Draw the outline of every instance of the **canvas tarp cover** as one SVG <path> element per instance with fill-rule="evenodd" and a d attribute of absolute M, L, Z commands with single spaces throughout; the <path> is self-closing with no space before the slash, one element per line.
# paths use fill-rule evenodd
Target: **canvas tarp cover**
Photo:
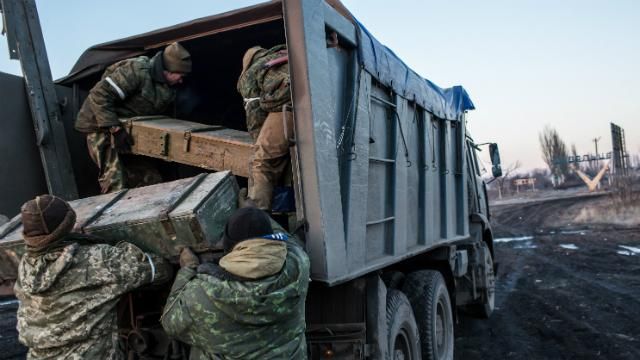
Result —
<path fill-rule="evenodd" d="M 359 30 L 359 58 L 365 70 L 371 74 L 384 85 L 390 87 L 398 94 L 407 99 L 416 101 L 421 106 L 436 116 L 444 119 L 459 120 L 464 111 L 475 109 L 474 105 L 466 91 L 462 86 L 456 86 L 444 89 L 423 78 L 412 70 L 391 50 L 375 39 L 363 25 L 357 22 Z"/>

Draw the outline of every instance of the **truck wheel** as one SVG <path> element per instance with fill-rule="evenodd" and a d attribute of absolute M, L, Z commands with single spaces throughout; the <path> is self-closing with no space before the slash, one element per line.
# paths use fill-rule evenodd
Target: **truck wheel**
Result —
<path fill-rule="evenodd" d="M 411 306 L 405 294 L 398 290 L 390 289 L 387 294 L 387 298 L 386 315 L 388 332 L 389 358 L 395 360 L 417 360 L 421 359 L 420 350 L 420 339 L 417 324 Z"/>
<path fill-rule="evenodd" d="M 483 267 L 482 271 L 484 284 L 488 284 L 483 288 L 481 290 L 481 294 L 480 303 L 472 304 L 467 307 L 466 312 L 473 316 L 485 319 L 489 318 L 495 307 L 495 280 L 494 265 L 491 253 L 486 243 L 482 242 L 484 257 Z"/>
<path fill-rule="evenodd" d="M 422 270 L 408 274 L 404 282 L 403 290 L 412 306 L 418 326 L 421 342 L 421 350 L 424 359 L 435 360 L 453 360 L 454 335 L 452 309 L 449 294 L 443 277 L 438 271 L 430 270 Z"/>

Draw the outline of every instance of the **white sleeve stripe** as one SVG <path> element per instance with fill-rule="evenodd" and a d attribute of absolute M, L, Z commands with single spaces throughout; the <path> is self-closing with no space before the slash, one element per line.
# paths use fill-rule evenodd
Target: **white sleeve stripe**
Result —
<path fill-rule="evenodd" d="M 124 100 L 126 96 L 122 89 L 109 77 L 106 77 L 105 79 L 116 91 L 121 99 L 122 100 Z"/>
<path fill-rule="evenodd" d="M 155 278 L 155 275 L 156 271 L 155 266 L 149 254 L 145 253 L 145 255 L 147 258 L 151 267 L 151 282 L 153 282 Z"/>

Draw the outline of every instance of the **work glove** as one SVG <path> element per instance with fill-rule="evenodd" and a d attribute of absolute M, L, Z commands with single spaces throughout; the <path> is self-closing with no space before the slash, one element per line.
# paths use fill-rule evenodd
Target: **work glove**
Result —
<path fill-rule="evenodd" d="M 194 269 L 197 268 L 200 263 L 199 259 L 192 250 L 188 247 L 185 247 L 181 250 L 179 260 L 180 265 L 182 268 L 186 267 Z"/>
<path fill-rule="evenodd" d="M 133 140 L 129 133 L 119 126 L 110 128 L 111 138 L 111 144 L 114 149 L 119 152 L 130 152 L 131 148 L 133 144 Z"/>
<path fill-rule="evenodd" d="M 243 188 L 239 190 L 238 199 L 238 208 L 253 207 L 257 207 L 255 203 L 252 199 L 248 197 L 248 192 L 247 188 Z"/>

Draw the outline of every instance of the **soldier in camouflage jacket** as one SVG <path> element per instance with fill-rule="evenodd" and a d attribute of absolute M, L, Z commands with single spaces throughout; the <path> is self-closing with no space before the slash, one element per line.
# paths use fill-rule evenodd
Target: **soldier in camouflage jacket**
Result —
<path fill-rule="evenodd" d="M 17 315 L 18 321 L 19 340 L 29 348 L 28 359 L 125 359 L 119 344 L 116 308 L 119 299 L 123 294 L 146 284 L 168 281 L 171 275 L 171 266 L 161 258 L 144 252 L 132 244 L 124 243 L 114 246 L 98 243 L 97 239 L 70 232 L 75 222 L 75 211 L 63 200 L 47 194 L 25 203 L 21 210 L 27 252 L 21 260 L 15 290 L 20 303 Z"/>
<path fill-rule="evenodd" d="M 91 158 L 99 168 L 99 182 L 103 193 L 115 191 L 126 187 L 126 173 L 118 153 L 129 151 L 131 143 L 129 136 L 122 128 L 119 118 L 161 114 L 166 111 L 175 99 L 174 86 L 181 84 L 184 76 L 191 72 L 191 61 L 189 53 L 178 43 L 173 43 L 150 59 L 145 56 L 123 60 L 108 67 L 99 82 L 93 87 L 78 113 L 75 128 L 79 131 L 87 134 L 87 144 Z"/>
<path fill-rule="evenodd" d="M 302 247 L 283 233 L 273 234 L 269 218 L 264 212 L 254 208 L 245 208 L 237 211 L 228 221 L 223 242 L 226 254 L 217 264 L 207 263 L 200 265 L 197 257 L 187 248 L 182 251 L 180 260 L 182 267 L 175 279 L 161 322 L 168 335 L 191 345 L 190 359 L 234 359 L 241 360 L 262 359 L 307 359 L 305 332 L 305 302 L 309 279 L 309 259 Z"/>
<path fill-rule="evenodd" d="M 249 196 L 260 209 L 270 211 L 274 184 L 281 178 L 289 159 L 289 139 L 292 133 L 293 117 L 291 112 L 282 108 L 291 105 L 290 79 L 288 65 L 288 57 L 285 45 L 279 45 L 267 50 L 260 47 L 251 47 L 245 54 L 243 58 L 243 70 L 237 84 L 237 89 L 244 99 L 247 128 L 255 142 L 250 177 Z M 286 128 L 289 133 L 285 135 L 285 121 Z"/>

